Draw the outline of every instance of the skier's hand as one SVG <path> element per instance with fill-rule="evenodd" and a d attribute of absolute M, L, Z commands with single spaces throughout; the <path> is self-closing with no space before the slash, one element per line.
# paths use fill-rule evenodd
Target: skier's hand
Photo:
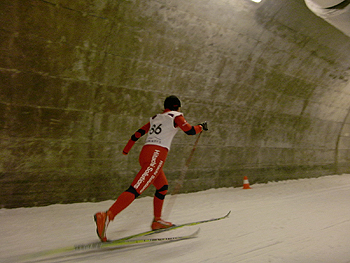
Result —
<path fill-rule="evenodd" d="M 198 125 L 201 125 L 204 131 L 208 131 L 208 125 L 206 121 Z"/>

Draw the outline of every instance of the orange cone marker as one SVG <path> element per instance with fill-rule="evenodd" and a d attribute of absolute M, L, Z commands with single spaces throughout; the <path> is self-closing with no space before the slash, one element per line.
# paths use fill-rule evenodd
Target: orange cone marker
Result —
<path fill-rule="evenodd" d="M 249 184 L 248 177 L 246 176 L 244 176 L 243 187 L 243 189 L 251 189 Z"/>

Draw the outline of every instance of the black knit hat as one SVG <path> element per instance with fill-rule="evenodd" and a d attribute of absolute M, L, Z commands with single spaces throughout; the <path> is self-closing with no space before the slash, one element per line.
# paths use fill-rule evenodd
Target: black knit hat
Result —
<path fill-rule="evenodd" d="M 164 102 L 164 109 L 177 110 L 178 110 L 179 107 L 181 107 L 181 103 L 179 99 L 176 96 L 172 95 L 168 97 L 167 97 Z"/>

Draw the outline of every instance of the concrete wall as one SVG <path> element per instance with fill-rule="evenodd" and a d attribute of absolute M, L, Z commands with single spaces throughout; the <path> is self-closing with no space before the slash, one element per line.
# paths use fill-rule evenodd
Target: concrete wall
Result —
<path fill-rule="evenodd" d="M 161 110 L 164 97 L 173 94 L 182 98 L 184 115 L 192 125 L 208 120 L 210 130 L 201 137 L 181 191 L 195 191 L 215 187 L 241 186 L 244 175 L 248 175 L 250 183 L 349 172 L 350 124 L 349 110 L 350 100 L 350 39 L 308 10 L 303 0 L 264 0 L 259 4 L 244 0 L 121 0 L 1 0 L 0 5 L 0 198 L 2 207 L 12 207 L 114 199 L 128 186 L 139 168 L 138 155 L 144 139 L 139 141 L 128 156 L 121 155 L 121 151 L 133 132 L 148 121 L 149 117 Z M 196 138 L 180 133 L 175 138 L 165 168 L 171 187 L 179 176 Z"/>

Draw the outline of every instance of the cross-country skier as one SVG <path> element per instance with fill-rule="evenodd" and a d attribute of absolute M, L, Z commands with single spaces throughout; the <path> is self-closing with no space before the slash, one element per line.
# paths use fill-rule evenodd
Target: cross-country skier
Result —
<path fill-rule="evenodd" d="M 168 189 L 168 183 L 162 168 L 166 159 L 173 138 L 179 129 L 183 130 L 187 135 L 194 135 L 204 131 L 208 130 L 206 122 L 192 127 L 185 119 L 183 115 L 180 111 L 181 103 L 179 99 L 175 96 L 168 96 L 164 102 L 164 111 L 150 118 L 150 121 L 133 134 L 123 150 L 123 154 L 127 155 L 132 147 L 139 138 L 148 132 L 148 136 L 139 156 L 139 161 L 141 168 L 128 189 L 120 195 L 112 206 L 105 212 L 97 212 L 94 217 L 97 227 L 97 234 L 102 242 L 107 242 L 106 231 L 109 222 L 114 220 L 115 216 L 127 207 L 152 184 L 156 187 L 153 204 L 154 208 L 154 219 L 151 225 L 152 230 L 171 227 L 174 224 L 162 220 L 161 216 L 164 199 Z"/>

